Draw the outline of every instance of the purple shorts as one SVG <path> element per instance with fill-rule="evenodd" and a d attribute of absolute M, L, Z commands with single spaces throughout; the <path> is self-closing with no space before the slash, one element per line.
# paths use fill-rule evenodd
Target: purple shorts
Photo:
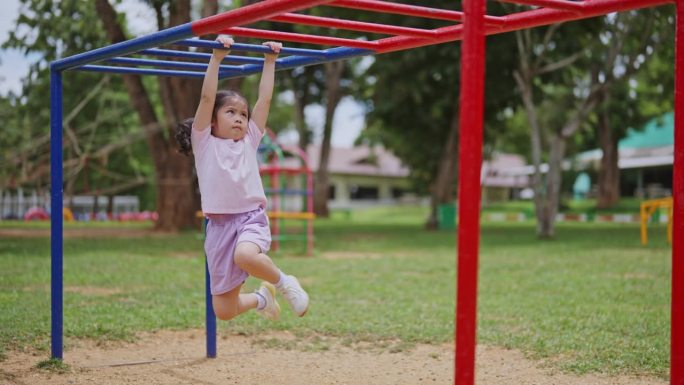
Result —
<path fill-rule="evenodd" d="M 263 254 L 270 249 L 271 237 L 268 219 L 263 207 L 253 211 L 235 214 L 210 214 L 206 229 L 206 237 L 204 245 L 210 276 L 211 295 L 218 295 L 228 292 L 241 285 L 249 275 L 234 263 L 234 253 L 239 242 L 251 242 L 257 245 Z"/>

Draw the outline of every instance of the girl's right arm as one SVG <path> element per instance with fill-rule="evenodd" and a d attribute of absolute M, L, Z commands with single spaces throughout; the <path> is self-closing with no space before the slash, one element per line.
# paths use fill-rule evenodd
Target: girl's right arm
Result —
<path fill-rule="evenodd" d="M 230 52 L 228 49 L 234 42 L 232 38 L 226 37 L 218 37 L 217 41 L 223 44 L 226 49 L 214 49 L 206 71 L 201 92 L 200 100 L 194 120 L 194 128 L 201 131 L 210 126 L 212 120 L 212 116 L 217 89 L 219 65 L 225 56 Z"/>

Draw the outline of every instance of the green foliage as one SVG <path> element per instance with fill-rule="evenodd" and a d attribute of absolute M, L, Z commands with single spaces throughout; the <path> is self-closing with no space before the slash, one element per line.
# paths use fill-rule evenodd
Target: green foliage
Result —
<path fill-rule="evenodd" d="M 558 28 L 546 45 L 541 44 L 550 27 L 538 28 L 521 32 L 532 37 L 532 41 L 537 42 L 533 52 L 528 52 L 532 59 L 540 61 L 543 66 L 559 63 L 575 55 L 579 55 L 571 64 L 540 75 L 535 79 L 537 111 L 544 138 L 554 131 L 559 131 L 574 115 L 579 104 L 597 87 L 608 84 L 606 101 L 600 103 L 582 124 L 582 128 L 571 138 L 568 149 L 569 153 L 597 147 L 598 115 L 605 111 L 609 116 L 611 128 L 618 139 L 624 136 L 628 128 L 641 128 L 648 120 L 671 110 L 673 101 L 674 65 L 674 6 L 659 7 L 621 13 L 564 24 Z M 515 119 L 510 122 L 511 127 L 519 126 L 520 121 Z M 624 42 L 614 50 L 619 41 Z"/>
<path fill-rule="evenodd" d="M 49 62 L 109 44 L 95 10 L 93 2 L 82 0 L 52 1 L 38 0 L 22 0 L 21 13 L 16 26 L 2 47 L 19 49 L 26 54 L 39 58 L 31 65 L 28 76 L 24 80 L 21 95 L 17 97 L 11 96 L 0 103 L 0 114 L 5 113 L 3 108 L 8 102 L 12 109 L 6 134 L 0 143 L 4 150 L 0 163 L 0 174 L 6 184 L 46 188 L 49 184 L 49 167 L 50 79 Z M 123 86 L 122 77 L 92 73 L 67 71 L 63 73 L 64 152 L 67 193 L 85 192 L 115 187 L 129 182 L 135 178 L 147 179 L 153 172 L 149 155 L 141 135 L 142 131 Z"/>
<path fill-rule="evenodd" d="M 460 70 L 460 42 L 454 42 L 393 53 L 378 55 L 368 70 L 359 80 L 363 85 L 364 95 L 367 105 L 369 123 L 359 141 L 371 143 L 381 143 L 393 151 L 411 170 L 415 187 L 423 193 L 434 179 L 442 151 L 458 107 Z M 485 135 L 490 145 L 497 146 L 500 141 L 499 136 L 505 127 L 503 123 L 507 117 L 501 112 L 515 101 L 511 72 L 515 59 L 511 34 L 488 38 L 487 73 L 485 97 Z M 434 28 L 444 26 L 445 22 L 393 15 L 376 15 L 372 21 L 418 28 Z M 452 8 L 453 2 L 442 1 L 430 5 L 434 7 Z M 495 13 L 497 5 L 492 4 L 491 10 Z"/>
<path fill-rule="evenodd" d="M 596 113 L 607 112 L 614 135 L 619 139 L 625 136 L 629 128 L 641 129 L 648 120 L 673 110 L 674 58 L 674 6 L 660 7 L 622 13 L 617 16 L 604 18 L 603 29 L 599 39 L 594 39 L 588 54 L 591 66 L 602 68 L 600 76 L 615 79 L 609 90 L 609 100 L 597 109 Z M 615 36 L 626 33 L 626 38 L 615 68 L 603 68 Z M 596 146 L 593 135 L 587 138 L 587 144 Z M 593 130 L 595 123 L 590 120 Z"/>

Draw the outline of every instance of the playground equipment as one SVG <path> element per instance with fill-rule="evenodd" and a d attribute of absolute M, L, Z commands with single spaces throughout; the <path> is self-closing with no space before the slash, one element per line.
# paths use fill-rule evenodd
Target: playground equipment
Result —
<path fill-rule="evenodd" d="M 673 215 L 673 200 L 671 196 L 667 198 L 664 198 L 644 201 L 640 204 L 641 234 L 641 241 L 642 245 L 648 245 L 648 238 L 647 227 L 649 220 L 656 210 L 665 209 L 667 210 L 667 238 L 669 243 L 672 243 Z"/>
<path fill-rule="evenodd" d="M 40 207 L 33 207 L 28 209 L 25 213 L 23 217 L 24 221 L 40 220 L 49 220 L 50 216 L 46 210 Z"/>
<path fill-rule="evenodd" d="M 480 175 L 482 161 L 485 36 L 637 9 L 675 3 L 677 10 L 676 24 L 675 137 L 673 184 L 673 233 L 681 235 L 673 237 L 672 260 L 671 384 L 684 384 L 684 246 L 684 167 L 684 20 L 684 1 L 662 0 L 498 0 L 522 5 L 509 14 L 495 16 L 486 15 L 486 0 L 463 0 L 463 12 L 373 0 L 268 0 L 109 46 L 51 62 L 51 148 L 52 212 L 62 212 L 63 176 L 62 77 L 64 72 L 72 70 L 203 78 L 206 64 L 158 60 L 124 56 L 139 55 L 208 60 L 210 54 L 154 48 L 165 44 L 187 47 L 222 48 L 219 43 L 189 37 L 223 33 L 239 36 L 335 46 L 324 50 L 284 48 L 275 66 L 279 70 L 366 55 L 380 54 L 423 46 L 462 40 L 461 71 L 468 76 L 461 76 L 460 130 L 459 194 L 458 263 L 456 325 L 455 383 L 474 384 L 479 240 Z M 323 5 L 446 20 L 454 25 L 433 29 L 425 29 L 343 20 L 290 13 L 296 11 Z M 63 224 L 61 216 L 52 216 L 52 357 L 62 359 L 63 281 Z M 269 21 L 277 23 L 294 23 L 392 35 L 378 40 L 348 39 L 271 31 L 241 27 L 259 21 Z M 261 72 L 263 59 L 231 55 L 224 60 L 242 65 L 221 65 L 219 77 L 224 78 L 238 77 Z M 207 300 L 207 356 L 216 357 L 215 321 L 209 294 Z M 268 52 L 269 48 L 260 45 L 236 44 L 231 47 L 232 52 Z"/>
<path fill-rule="evenodd" d="M 50 213 L 41 207 L 30 207 L 25 213 L 23 219 L 25 221 L 34 221 L 32 220 L 46 221 L 50 219 Z M 63 220 L 69 222 L 74 221 L 74 214 L 69 208 L 65 207 L 62 211 L 63 215 Z"/>
<path fill-rule="evenodd" d="M 292 146 L 279 146 L 272 134 L 265 137 L 259 150 L 262 160 L 260 170 L 265 186 L 265 192 L 269 197 L 270 207 L 267 213 L 271 221 L 272 243 L 272 250 L 277 251 L 282 241 L 305 240 L 307 255 L 312 255 L 314 238 L 313 229 L 313 222 L 315 218 L 313 211 L 313 174 L 306 154 L 302 149 Z M 298 234 L 288 233 L 289 228 L 285 220 L 292 220 L 303 221 L 304 231 Z"/>

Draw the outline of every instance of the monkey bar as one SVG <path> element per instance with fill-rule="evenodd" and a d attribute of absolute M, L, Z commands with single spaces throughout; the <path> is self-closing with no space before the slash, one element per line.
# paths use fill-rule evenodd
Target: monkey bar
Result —
<path fill-rule="evenodd" d="M 487 15 L 485 0 L 463 0 L 463 11 L 449 10 L 377 0 L 267 0 L 196 21 L 51 62 L 51 147 L 52 213 L 61 213 L 63 204 L 62 145 L 62 76 L 64 71 L 87 71 L 160 76 L 203 77 L 209 55 L 196 49 L 223 48 L 217 42 L 197 38 L 212 33 L 326 46 L 330 48 L 283 48 L 276 62 L 276 69 L 281 70 L 355 57 L 386 53 L 464 39 L 462 51 L 462 71 L 469 75 L 462 77 L 460 113 L 461 141 L 459 170 L 459 201 L 468 203 L 459 205 L 457 305 L 456 310 L 456 331 L 455 384 L 474 384 L 477 295 L 477 273 L 479 242 L 480 170 L 482 158 L 482 117 L 483 113 L 485 36 L 636 9 L 673 3 L 677 5 L 675 111 L 675 148 L 673 181 L 674 217 L 672 264 L 671 377 L 671 384 L 684 384 L 684 335 L 682 327 L 684 320 L 684 225 L 684 78 L 681 74 L 684 67 L 684 4 L 679 0 L 497 0 L 501 2 L 516 4 L 515 11 L 504 15 Z M 62 359 L 63 281 L 63 224 L 61 215 L 52 215 L 51 240 L 52 272 L 52 357 Z M 319 6 L 343 8 L 441 20 L 450 25 L 433 29 L 413 28 L 308 15 L 305 10 Z M 261 21 L 296 24 L 360 32 L 357 39 L 286 32 L 246 27 Z M 218 73 L 221 78 L 240 77 L 261 72 L 264 60 L 256 56 L 231 55 L 225 58 Z M 214 313 L 207 297 L 207 355 L 216 356 Z M 270 49 L 261 45 L 234 44 L 231 52 L 262 54 Z M 368 34 L 389 35 L 372 40 Z"/>

